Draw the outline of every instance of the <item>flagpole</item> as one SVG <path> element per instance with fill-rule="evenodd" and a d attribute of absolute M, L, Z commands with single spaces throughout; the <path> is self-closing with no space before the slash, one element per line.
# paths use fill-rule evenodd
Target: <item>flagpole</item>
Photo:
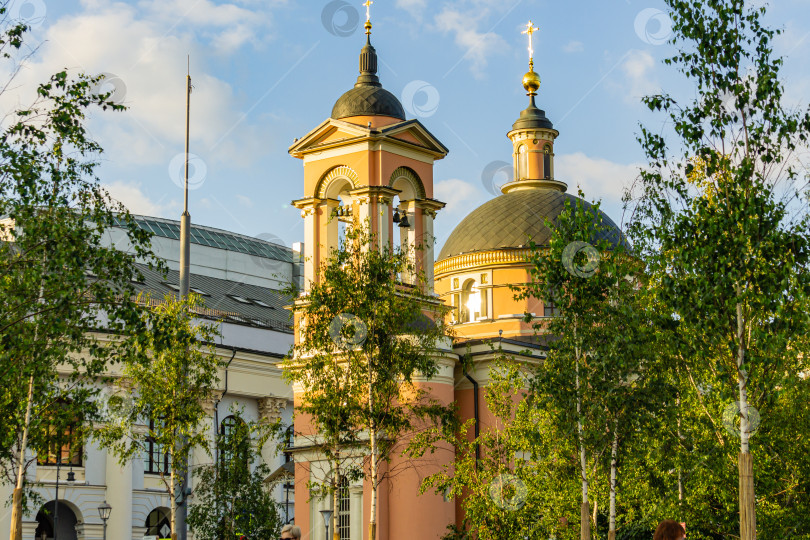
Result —
<path fill-rule="evenodd" d="M 179 292 L 181 300 L 185 301 L 189 297 L 190 287 L 190 231 L 191 221 L 188 206 L 189 176 L 189 144 L 190 122 L 190 97 L 192 88 L 190 73 L 190 57 L 187 71 L 186 104 L 185 159 L 184 182 L 184 210 L 181 217 L 180 236 L 180 251 Z M 187 457 L 179 462 L 179 494 L 175 493 L 175 501 L 179 500 L 175 514 L 176 540 L 187 540 L 187 528 L 186 521 L 188 508 L 188 461 Z M 180 449 L 184 449 L 187 443 L 187 437 L 181 436 L 178 443 Z"/>

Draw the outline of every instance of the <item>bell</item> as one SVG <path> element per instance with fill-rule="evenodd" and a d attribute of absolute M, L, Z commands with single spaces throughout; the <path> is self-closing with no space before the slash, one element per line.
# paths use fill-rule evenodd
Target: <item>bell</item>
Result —
<path fill-rule="evenodd" d="M 402 228 L 407 228 L 411 227 L 408 221 L 407 214 L 403 215 L 399 223 L 399 227 Z"/>
<path fill-rule="evenodd" d="M 400 223 L 400 216 L 398 208 L 396 208 L 392 218 L 393 223 Z"/>

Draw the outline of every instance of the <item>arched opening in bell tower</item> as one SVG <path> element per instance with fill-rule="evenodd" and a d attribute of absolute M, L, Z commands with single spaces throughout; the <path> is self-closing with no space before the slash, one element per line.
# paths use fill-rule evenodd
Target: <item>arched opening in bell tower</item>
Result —
<path fill-rule="evenodd" d="M 422 210 L 418 205 L 417 201 L 424 198 L 424 188 L 421 181 L 414 171 L 406 167 L 400 167 L 394 171 L 388 186 L 400 192 L 392 198 L 392 210 L 393 232 L 392 243 L 396 243 L 403 253 L 407 253 L 410 260 L 416 269 L 420 269 L 419 250 L 424 241 L 419 236 L 424 234 Z M 415 275 L 404 275 L 400 278 L 406 283 L 414 283 Z"/>
<path fill-rule="evenodd" d="M 321 181 L 318 195 L 324 210 L 323 215 L 324 221 L 321 225 L 324 236 L 324 245 L 327 255 L 338 248 L 352 226 L 355 212 L 354 199 L 350 192 L 356 187 L 356 173 L 348 167 L 340 166 L 332 169 L 325 175 Z"/>

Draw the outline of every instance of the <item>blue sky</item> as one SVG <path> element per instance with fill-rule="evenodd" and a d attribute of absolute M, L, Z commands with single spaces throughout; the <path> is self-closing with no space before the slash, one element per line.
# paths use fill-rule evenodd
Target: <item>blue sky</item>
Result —
<path fill-rule="evenodd" d="M 92 0 L 12 0 L 11 10 L 36 25 L 28 44 L 40 46 L 17 78 L 15 89 L 0 99 L 4 111 L 31 98 L 28 90 L 59 68 L 105 74 L 128 112 L 92 114 L 89 129 L 106 150 L 99 174 L 112 193 L 134 212 L 177 219 L 182 209 L 181 177 L 184 128 L 186 54 L 190 54 L 193 83 L 191 153 L 196 155 L 190 199 L 193 222 L 290 244 L 303 239 L 303 220 L 289 202 L 302 196 L 302 162 L 287 155 L 289 145 L 327 118 L 336 99 L 354 84 L 365 15 L 361 1 L 325 0 L 146 0 L 127 2 Z M 556 177 L 567 182 L 571 193 L 581 186 L 588 199 L 603 199 L 603 208 L 620 223 L 622 188 L 631 182 L 644 158 L 635 139 L 639 121 L 660 130 L 663 118 L 646 112 L 638 98 L 664 88 L 680 98 L 693 98 L 694 92 L 662 59 L 670 55 L 668 18 L 657 0 L 583 0 L 575 3 L 544 0 L 375 0 L 371 10 L 374 26 L 372 41 L 378 51 L 382 85 L 400 98 L 410 118 L 419 118 L 450 150 L 449 156 L 435 165 L 436 197 L 449 204 L 436 220 L 436 234 L 440 245 L 463 216 L 493 196 L 492 185 L 503 178 L 486 179 L 489 163 L 510 161 L 511 146 L 505 135 L 528 101 L 519 81 L 527 68 L 527 38 L 520 32 L 530 18 L 541 30 L 535 34 L 535 68 L 543 80 L 537 101 L 560 132 L 556 145 Z M 788 104 L 796 106 L 810 102 L 810 12 L 807 0 L 781 0 L 772 4 L 767 21 L 786 32 L 777 41 L 776 52 L 787 57 L 783 71 Z"/>

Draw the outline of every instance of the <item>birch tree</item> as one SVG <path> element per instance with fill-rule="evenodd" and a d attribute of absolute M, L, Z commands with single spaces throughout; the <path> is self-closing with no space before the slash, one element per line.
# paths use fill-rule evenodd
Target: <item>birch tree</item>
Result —
<path fill-rule="evenodd" d="M 133 262 L 150 258 L 148 233 L 139 229 L 121 204 L 114 201 L 101 185 L 95 174 L 102 148 L 85 129 L 86 115 L 93 110 L 123 110 L 108 94 L 98 94 L 99 77 L 60 71 L 34 88 L 15 87 L 15 76 L 27 61 L 24 46 L 28 26 L 9 17 L 9 1 L 0 1 L 0 56 L 6 69 L 0 81 L 0 96 L 13 90 L 20 92 L 22 104 L 11 109 L 0 119 L 0 465 L 3 471 L 2 481 L 15 484 L 10 537 L 20 539 L 25 472 L 36 457 L 26 451 L 46 446 L 52 420 L 59 415 L 75 420 L 79 438 L 96 417 L 94 376 L 101 374 L 113 355 L 119 354 L 117 343 L 102 347 L 97 332 L 137 332 L 139 323 L 133 281 L 141 277 Z M 125 254 L 106 244 L 105 236 L 110 227 L 123 227 L 133 251 Z M 25 91 L 31 92 L 31 101 L 25 101 Z"/>
<path fill-rule="evenodd" d="M 163 449 L 168 455 L 168 470 L 161 471 L 161 477 L 170 495 L 172 539 L 176 537 L 176 512 L 179 504 L 187 504 L 187 493 L 177 493 L 177 478 L 186 472 L 180 468 L 187 464 L 195 446 L 209 452 L 209 438 L 204 430 L 206 414 L 203 402 L 209 398 L 218 380 L 219 359 L 215 351 L 216 326 L 194 320 L 192 311 L 203 303 L 199 295 L 192 294 L 185 300 L 179 300 L 172 296 L 166 296 L 163 302 L 141 313 L 147 330 L 128 337 L 132 344 L 131 352 L 122 359 L 123 373 L 117 384 L 131 390 L 131 405 L 122 410 L 116 422 L 108 422 L 94 433 L 101 445 L 113 452 L 122 464 L 136 458 L 146 451 L 149 442 Z"/>
<path fill-rule="evenodd" d="M 296 302 L 301 335 L 284 367 L 288 381 L 303 388 L 295 414 L 309 417 L 315 442 L 333 469 L 327 491 L 336 499 L 337 482 L 342 474 L 349 479 L 366 478 L 371 486 L 369 538 L 373 540 L 376 534 L 378 489 L 384 479 L 379 467 L 406 448 L 406 438 L 437 423 L 448 423 L 452 417 L 450 407 L 431 398 L 429 381 L 439 370 L 439 347 L 445 338 L 443 322 L 445 307 L 427 292 L 423 278 L 414 266 L 414 253 L 383 246 L 376 249 L 374 240 L 361 225 L 348 230 L 341 245 L 318 270 L 318 279 Z M 401 281 L 400 276 L 413 276 L 411 284 Z"/>
<path fill-rule="evenodd" d="M 621 441 L 636 428 L 642 417 L 654 410 L 658 401 L 650 390 L 656 370 L 653 320 L 640 302 L 643 279 L 638 261 L 628 254 L 621 233 L 605 228 L 597 205 L 589 205 L 580 199 L 574 205 L 566 201 L 566 207 L 554 222 L 546 223 L 553 231 L 547 247 L 531 244 L 530 281 L 517 296 L 524 298 L 530 296 L 555 304 L 559 313 L 551 319 L 534 321 L 536 330 L 552 337 L 547 359 L 539 365 L 532 382 L 533 398 L 539 406 L 551 411 L 559 435 L 574 433 L 578 453 L 581 490 L 581 539 L 589 539 L 598 517 L 597 497 L 590 493 L 592 479 L 589 474 L 599 470 L 598 462 L 608 455 L 610 492 L 609 513 L 610 529 L 615 535 L 617 474 Z"/>
<path fill-rule="evenodd" d="M 810 219 L 807 210 L 806 178 L 794 157 L 796 149 L 807 142 L 810 131 L 810 112 L 789 111 L 783 104 L 783 85 L 778 76 L 783 61 L 773 55 L 773 40 L 779 32 L 762 24 L 767 9 L 739 0 L 666 0 L 672 20 L 674 56 L 665 60 L 692 83 L 697 97 L 686 104 L 664 93 L 643 99 L 651 111 L 662 111 L 673 128 L 661 134 L 642 127 L 639 139 L 650 163 L 643 172 L 632 234 L 652 273 L 659 273 L 663 295 L 688 335 L 694 336 L 697 353 L 690 363 L 712 362 L 714 371 L 725 374 L 724 398 L 736 406 L 740 433 L 738 462 L 740 537 L 744 540 L 756 539 L 754 467 L 751 451 L 751 414 L 767 395 L 779 387 L 786 373 L 796 369 L 795 337 L 808 332 L 807 314 L 800 307 L 810 288 L 808 268 Z"/>

